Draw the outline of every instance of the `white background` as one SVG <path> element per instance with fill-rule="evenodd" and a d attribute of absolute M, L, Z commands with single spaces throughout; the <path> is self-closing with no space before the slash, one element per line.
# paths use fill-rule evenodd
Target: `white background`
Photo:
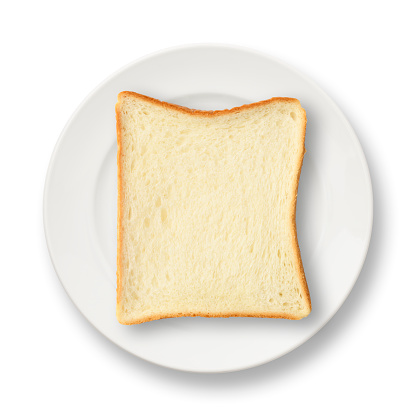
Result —
<path fill-rule="evenodd" d="M 1 173 L 3 200 L 1 207 L 2 277 L 1 306 L 1 387 L 0 414 L 18 414 L 137 414 L 287 414 L 414 414 L 415 331 L 414 294 L 416 289 L 415 254 L 415 120 L 416 100 L 415 27 L 411 1 L 341 1 L 251 2 L 235 1 L 90 1 L 2 2 L 0 15 L 1 63 L 0 71 L 2 132 Z M 166 369 L 142 361 L 119 349 L 95 330 L 70 301 L 55 274 L 47 252 L 42 223 L 42 192 L 49 159 L 60 132 L 76 107 L 95 86 L 120 67 L 144 55 L 171 46 L 204 42 L 219 42 L 251 47 L 273 55 L 297 68 L 318 83 L 342 109 L 356 131 L 366 155 L 372 177 L 374 196 L 374 233 L 364 268 L 351 294 L 336 316 L 311 340 L 283 358 L 251 370 L 217 375 L 192 374 Z"/>

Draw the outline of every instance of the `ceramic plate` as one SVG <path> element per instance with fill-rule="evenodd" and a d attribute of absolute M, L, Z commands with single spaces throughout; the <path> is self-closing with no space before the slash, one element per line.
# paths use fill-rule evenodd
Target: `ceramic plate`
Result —
<path fill-rule="evenodd" d="M 278 358 L 305 342 L 321 329 L 341 306 L 350 292 L 361 270 L 370 240 L 372 223 L 372 192 L 370 176 L 364 155 L 354 131 L 338 107 L 319 87 L 301 73 L 273 57 L 240 47 L 212 45 L 194 45 L 163 51 L 139 60 L 123 68 L 96 88 L 77 109 L 61 135 L 52 156 L 47 176 L 44 197 L 44 220 L 47 243 L 56 272 L 71 299 L 90 323 L 118 346 L 141 358 L 170 368 L 199 372 L 226 372 L 253 367 Z M 297 215 L 298 238 L 312 302 L 312 311 L 309 317 L 299 321 L 255 318 L 179 318 L 160 320 L 132 326 L 123 326 L 116 320 L 116 240 L 117 194 L 115 105 L 118 92 L 129 90 L 188 107 L 207 110 L 229 108 L 277 96 L 296 97 L 307 112 L 306 152 L 299 185 Z"/>

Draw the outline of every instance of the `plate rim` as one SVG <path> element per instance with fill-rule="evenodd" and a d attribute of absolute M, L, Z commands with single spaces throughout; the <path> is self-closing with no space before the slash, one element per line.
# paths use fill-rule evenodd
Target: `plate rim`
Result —
<path fill-rule="evenodd" d="M 236 44 L 224 43 L 188 43 L 161 49 L 147 54 L 124 65 L 105 78 L 89 92 L 72 113 L 63 128 L 52 150 L 44 183 L 42 216 L 45 239 L 50 259 L 56 274 L 66 293 L 69 298 L 84 318 L 100 333 L 120 348 L 138 358 L 162 367 L 192 373 L 225 373 L 245 370 L 263 365 L 273 361 L 291 352 L 308 341 L 320 331 L 338 312 L 344 304 L 356 283 L 366 260 L 371 241 L 374 218 L 374 199 L 371 175 L 365 154 L 357 135 L 351 124 L 338 105 L 315 81 L 296 68 L 270 53 L 257 49 Z M 332 107 L 348 129 L 349 136 L 353 139 L 354 148 L 360 161 L 366 181 L 366 191 L 369 202 L 368 209 L 369 218 L 364 247 L 355 276 L 351 280 L 350 287 L 345 292 L 343 299 L 333 313 L 307 338 L 294 345 L 289 349 L 270 358 L 242 367 L 221 370 L 205 371 L 180 368 L 163 364 L 141 356 L 129 350 L 102 332 L 82 311 L 70 295 L 58 271 L 52 252 L 50 229 L 48 229 L 48 211 L 47 204 L 53 168 L 55 164 L 57 153 L 69 127 L 83 108 L 85 103 L 106 84 L 126 70 L 141 63 L 161 55 L 178 52 L 183 50 L 200 49 L 205 48 L 229 49 L 254 55 L 274 62 L 292 72 L 318 90 Z"/>

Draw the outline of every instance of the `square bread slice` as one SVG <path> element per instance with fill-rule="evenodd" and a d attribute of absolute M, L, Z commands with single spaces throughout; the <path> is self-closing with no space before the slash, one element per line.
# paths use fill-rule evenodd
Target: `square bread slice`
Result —
<path fill-rule="evenodd" d="M 298 246 L 295 221 L 298 183 L 303 159 L 306 115 L 298 100 L 290 98 L 276 98 L 224 111 L 198 111 L 163 102 L 131 92 L 121 92 L 116 107 L 118 154 L 118 239 L 117 262 L 117 318 L 121 324 L 136 324 L 157 319 L 186 316 L 221 317 L 259 317 L 301 319 L 311 312 L 311 303 Z"/>

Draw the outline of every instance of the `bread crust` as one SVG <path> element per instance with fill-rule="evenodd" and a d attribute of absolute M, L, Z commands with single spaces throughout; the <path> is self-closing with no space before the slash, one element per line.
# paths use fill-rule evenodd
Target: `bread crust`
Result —
<path fill-rule="evenodd" d="M 207 117 L 214 117 L 224 115 L 228 115 L 233 113 L 237 113 L 257 107 L 263 106 L 275 101 L 297 103 L 301 109 L 299 100 L 288 97 L 274 97 L 267 100 L 260 101 L 253 103 L 247 104 L 229 109 L 219 110 L 209 110 L 211 111 L 203 110 L 191 109 L 183 106 L 161 101 L 151 97 L 128 91 L 123 91 L 118 94 L 118 103 L 120 103 L 123 97 L 128 96 L 141 99 L 150 103 L 157 105 L 166 109 L 175 110 L 186 114 L 190 114 L 194 116 Z M 117 105 L 116 106 L 116 113 L 117 111 Z"/>
<path fill-rule="evenodd" d="M 275 97 L 265 100 L 228 109 L 212 111 L 198 110 L 158 100 L 144 95 L 129 91 L 123 91 L 118 94 L 118 100 L 115 107 L 117 130 L 117 172 L 118 194 L 117 204 L 118 208 L 117 223 L 117 318 L 120 323 L 126 325 L 132 325 L 160 319 L 182 317 L 214 317 L 218 318 L 239 317 L 276 318 L 298 320 L 309 315 L 311 311 L 311 302 L 309 290 L 305 276 L 297 237 L 296 218 L 297 193 L 305 151 L 305 137 L 307 120 L 305 111 L 302 107 L 298 99 L 287 97 Z M 120 106 L 123 98 L 128 96 L 140 99 L 161 107 L 198 117 L 207 117 L 211 118 L 245 111 L 277 101 L 295 103 L 302 111 L 302 130 L 301 137 L 303 144 L 298 155 L 298 161 L 297 176 L 291 191 L 292 209 L 291 215 L 292 245 L 297 259 L 296 268 L 303 297 L 309 312 L 302 316 L 297 316 L 288 314 L 270 313 L 235 312 L 221 314 L 192 312 L 165 314 L 154 314 L 134 320 L 129 321 L 122 318 L 121 313 L 121 300 L 123 281 L 121 272 L 122 268 L 123 225 L 122 220 L 124 207 L 123 202 L 124 191 L 121 165 L 122 149 L 122 134 Z"/>
<path fill-rule="evenodd" d="M 117 317 L 119 317 L 119 308 L 121 299 L 122 287 L 121 264 L 122 259 L 121 258 L 123 239 L 123 232 L 122 215 L 124 206 L 123 205 L 123 195 L 124 189 L 122 185 L 122 180 L 121 157 L 122 152 L 121 127 L 121 115 L 119 109 L 120 104 L 118 101 L 115 108 L 116 112 L 117 146 L 117 182 L 118 186 L 117 211 L 117 273 Z"/>
<path fill-rule="evenodd" d="M 305 145 L 305 139 L 307 119 L 305 110 L 301 107 L 303 116 L 303 124 L 301 136 L 302 136 L 303 145 L 300 152 L 298 156 L 298 162 L 297 177 L 292 189 L 292 246 L 295 252 L 298 262 L 297 260 L 296 266 L 298 273 L 300 285 L 301 285 L 302 295 L 305 300 L 309 310 L 308 315 L 312 310 L 311 303 L 310 295 L 304 271 L 297 235 L 296 218 L 297 196 L 303 159 L 306 152 Z"/>
<path fill-rule="evenodd" d="M 258 314 L 247 312 L 248 313 L 241 312 L 218 314 L 203 313 L 193 312 L 188 313 L 183 313 L 161 314 L 154 314 L 150 316 L 135 320 L 129 321 L 123 320 L 125 321 L 118 321 L 122 324 L 127 325 L 131 325 L 138 324 L 151 321 L 169 318 L 188 317 L 220 318 L 241 317 L 266 318 L 278 318 L 292 320 L 300 320 L 305 316 L 296 316 L 288 314 L 278 314 L 268 313 L 262 314 L 258 313 Z"/>

